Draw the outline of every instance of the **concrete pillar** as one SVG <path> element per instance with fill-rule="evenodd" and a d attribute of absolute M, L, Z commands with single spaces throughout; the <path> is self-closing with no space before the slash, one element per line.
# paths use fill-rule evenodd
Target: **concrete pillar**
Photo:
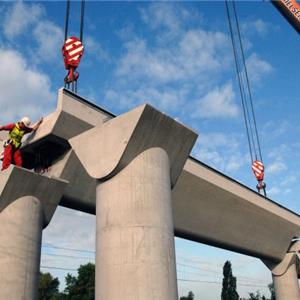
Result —
<path fill-rule="evenodd" d="M 178 300 L 174 238 L 171 199 L 170 166 L 167 153 L 162 148 L 150 148 L 139 155 L 114 177 L 98 185 L 96 206 L 97 216 L 96 241 L 96 300 Z"/>
<path fill-rule="evenodd" d="M 281 262 L 277 263 L 270 261 L 263 260 L 264 264 L 271 270 L 275 290 L 276 300 L 300 300 L 300 294 L 297 269 L 298 259 L 296 250 L 294 248 L 298 246 L 296 244 L 291 246 L 288 253 L 286 254 Z"/>
<path fill-rule="evenodd" d="M 0 299 L 37 300 L 37 291 L 39 271 L 40 261 L 41 241 L 43 221 L 41 202 L 36 198 L 31 196 L 25 196 L 14 201 L 3 210 L 0 214 L 0 281 L 1 285 L 0 294 Z"/>
<path fill-rule="evenodd" d="M 297 272 L 296 260 L 294 260 L 289 266 L 286 271 L 286 272 L 281 275 L 276 275 L 272 274 L 274 285 L 276 297 L 276 300 L 300 300 L 300 295 L 298 279 Z"/>

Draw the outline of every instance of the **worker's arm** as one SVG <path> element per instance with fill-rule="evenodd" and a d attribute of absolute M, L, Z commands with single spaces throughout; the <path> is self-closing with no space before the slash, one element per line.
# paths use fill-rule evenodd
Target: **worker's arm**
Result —
<path fill-rule="evenodd" d="M 39 127 L 43 121 L 43 118 L 41 118 L 38 123 L 36 123 L 32 128 L 31 127 L 32 131 L 36 131 Z"/>
<path fill-rule="evenodd" d="M 0 131 L 5 130 L 6 131 L 10 131 L 14 128 L 15 124 L 13 123 L 9 124 L 3 126 L 0 126 Z"/>

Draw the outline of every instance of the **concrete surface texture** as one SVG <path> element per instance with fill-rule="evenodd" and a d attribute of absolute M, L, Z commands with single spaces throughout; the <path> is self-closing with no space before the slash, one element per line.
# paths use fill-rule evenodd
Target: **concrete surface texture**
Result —
<path fill-rule="evenodd" d="M 277 261 L 281 261 L 289 249 L 292 239 L 300 235 L 300 220 L 299 216 L 254 192 L 238 183 L 193 159 L 189 159 L 172 193 L 175 234 L 181 237 L 257 257 Z"/>
<path fill-rule="evenodd" d="M 299 284 L 297 276 L 297 267 L 295 262 L 291 264 L 285 273 L 279 276 L 272 274 L 275 291 L 276 297 L 277 300 L 299 300 L 300 298 Z"/>
<path fill-rule="evenodd" d="M 15 167 L 11 165 L 9 168 L 0 173 L 0 212 L 6 208 L 11 203 L 17 199 L 26 196 L 32 196 L 40 200 L 42 205 L 43 221 L 43 227 L 46 227 L 50 221 L 60 201 L 65 189 L 67 186 L 67 181 L 65 180 L 52 177 L 43 176 L 32 171 L 21 168 Z"/>
<path fill-rule="evenodd" d="M 37 299 L 37 293 L 40 259 L 42 230 L 48 225 L 56 209 L 68 182 L 64 180 L 46 177 L 21 168 L 10 166 L 9 168 L 1 172 L 0 177 L 0 279 L 0 299 L 22 299 L 26 300 Z"/>
<path fill-rule="evenodd" d="M 291 252 L 286 254 L 284 258 L 281 262 L 277 263 L 267 261 L 263 261 L 268 268 L 269 268 L 272 273 L 272 275 L 276 297 L 277 300 L 300 300 L 300 295 L 299 284 L 297 275 L 299 267 L 299 260 L 295 252 Z"/>
<path fill-rule="evenodd" d="M 129 112 L 110 120 L 87 131 L 69 140 L 72 147 L 90 176 L 97 179 L 103 179 L 116 173 L 125 166 L 140 153 L 152 147 L 160 147 L 168 153 L 171 165 L 171 184 L 174 186 L 197 137 L 196 133 L 150 106 L 146 104 L 139 107 Z"/>
<path fill-rule="evenodd" d="M 299 257 L 300 245 L 300 241 L 294 241 L 289 249 L 287 253 L 282 260 L 278 262 L 263 260 L 263 262 L 271 271 L 277 300 L 286 300 L 284 299 L 293 300 L 299 300 L 300 298 L 299 281 L 298 283 L 299 273 L 299 269 L 300 261 Z"/>
<path fill-rule="evenodd" d="M 115 300 L 121 299 L 128 300 L 178 299 L 175 263 L 175 256 L 172 212 L 169 157 L 166 152 L 160 148 L 152 148 L 141 153 L 128 165 L 115 176 L 99 185 L 97 189 L 97 222 L 96 233 L 97 237 L 96 252 L 96 300 L 106 299 Z"/>
<path fill-rule="evenodd" d="M 0 299 L 12 299 L 33 300 L 37 299 L 37 292 L 40 261 L 41 242 L 43 223 L 42 203 L 36 198 L 31 196 L 26 196 L 15 200 L 6 207 L 0 214 L 0 294 Z"/>
<path fill-rule="evenodd" d="M 186 162 L 172 193 L 173 212 L 176 235 L 184 238 L 235 251 L 257 257 L 281 262 L 288 249 L 292 238 L 300 235 L 300 217 L 286 209 L 264 198 L 255 192 L 197 161 L 190 157 Z M 118 163 L 122 167 L 136 155 L 146 148 L 146 142 L 158 144 L 157 138 L 153 133 L 158 131 L 156 125 L 150 126 L 151 118 L 160 125 L 167 124 L 167 129 L 172 128 L 176 134 L 181 125 L 150 107 L 142 106 L 130 112 L 116 118 L 111 114 L 97 107 L 71 92 L 60 89 L 57 111 L 65 116 L 63 122 L 57 119 L 49 128 L 46 122 L 42 124 L 41 128 L 35 137 L 24 149 L 25 154 L 36 147 L 40 147 L 50 139 L 57 138 L 50 147 L 59 147 L 57 140 L 64 140 L 64 153 L 55 157 L 48 173 L 69 181 L 68 185 L 61 200 L 60 205 L 92 213 L 96 212 L 96 180 L 90 176 L 85 167 L 86 163 L 96 166 L 91 154 L 95 154 L 100 165 L 110 160 L 102 172 L 106 177 Z M 75 126 L 74 137 L 68 141 L 69 135 L 64 133 L 64 121 L 66 128 Z M 85 159 L 86 138 L 84 144 L 80 144 L 80 140 L 85 137 L 91 138 L 88 142 L 91 148 Z M 158 141 L 162 145 L 166 144 L 172 151 L 173 143 L 168 141 Z M 84 131 L 81 123 L 88 124 L 85 128 L 93 128 Z M 95 144 L 102 145 L 95 152 Z M 72 150 L 69 141 L 73 144 L 76 149 Z M 176 160 L 177 156 L 172 154 L 172 160 Z M 245 219 L 254 220 L 246 223 Z M 274 240 L 274 229 L 277 233 Z M 189 130 L 183 126 L 183 130 Z M 61 123 L 56 126 L 55 122 Z"/>
<path fill-rule="evenodd" d="M 300 216 L 259 195 L 255 192 L 188 156 L 197 135 L 191 130 L 148 105 L 144 105 L 117 117 L 67 90 L 60 89 L 56 111 L 45 118 L 37 133 L 29 137 L 22 148 L 25 167 L 29 169 L 46 170 L 46 175 L 42 176 L 30 171 L 12 167 L 0 174 L 0 218 L 8 223 L 15 211 L 25 210 L 19 217 L 26 218 L 33 213 L 34 225 L 28 224 L 28 242 L 33 241 L 32 249 L 40 244 L 39 233 L 32 227 L 43 228 L 48 224 L 58 204 L 91 213 L 97 213 L 97 245 L 98 249 L 97 283 L 101 286 L 110 285 L 114 281 L 108 277 L 106 282 L 98 269 L 100 263 L 104 264 L 119 280 L 125 295 L 130 299 L 132 281 L 125 278 L 126 271 L 137 280 L 136 285 L 140 286 L 141 299 L 150 299 L 142 293 L 153 288 L 152 299 L 156 299 L 155 293 L 160 293 L 158 299 L 177 299 L 176 286 L 173 238 L 170 231 L 175 230 L 175 234 L 180 237 L 257 257 L 277 265 L 288 257 L 292 238 L 300 236 Z M 287 280 L 291 285 L 290 291 L 296 291 L 297 269 L 298 259 L 295 264 L 291 264 L 284 273 L 277 275 L 272 270 L 278 297 L 299 297 L 296 292 L 291 296 L 282 292 Z M 37 250 L 32 250 L 35 256 L 28 260 L 35 270 L 39 260 Z M 10 228 L 11 232 L 20 230 L 21 226 L 18 222 Z M 145 170 L 140 179 L 136 178 L 132 170 L 138 174 L 144 166 Z M 161 226 L 162 216 L 156 212 L 164 211 L 165 225 Z M 116 295 L 107 290 L 105 295 L 117 300 Z M 121 234 L 122 230 L 126 231 L 133 239 L 129 241 L 125 235 Z M 162 279 L 167 269 L 167 260 L 168 264 L 168 281 Z M 161 178 L 161 184 L 154 180 L 152 173 Z M 2 233 L 0 240 L 9 241 L 9 237 Z M 140 224 L 140 216 L 150 217 Z M 137 271 L 133 271 L 128 261 L 132 261 Z M 110 245 L 114 251 L 114 258 L 108 251 Z M 13 260 L 2 263 L 13 267 Z M 137 224 L 137 228 L 128 226 L 126 222 Z M 25 257 L 25 248 L 17 255 Z M 0 142 L 8 135 L 1 133 Z M 169 174 L 169 190 L 167 184 L 166 174 Z M 166 160 L 170 165 L 167 173 Z M 22 199 L 31 204 L 27 207 Z M 16 242 L 23 243 L 21 236 Z M 117 202 L 126 214 L 117 207 Z M 294 251 L 293 258 L 300 254 Z M 159 283 L 154 273 L 161 278 Z M 169 293 L 165 289 L 165 285 L 169 286 Z M 21 183 L 16 189 L 16 181 Z M 161 162 L 159 169 L 156 160 Z M 126 186 L 122 184 L 130 179 Z M 101 258 L 102 253 L 108 259 Z M 21 282 L 17 289 L 22 289 Z M 112 226 L 107 226 L 108 220 Z M 290 300 L 294 298 L 279 298 Z M 151 224 L 147 227 L 149 219 Z"/>

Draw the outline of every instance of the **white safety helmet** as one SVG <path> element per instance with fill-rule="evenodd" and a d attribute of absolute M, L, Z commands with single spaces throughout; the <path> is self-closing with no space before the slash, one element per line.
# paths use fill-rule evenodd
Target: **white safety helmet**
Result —
<path fill-rule="evenodd" d="M 27 127 L 29 127 L 31 123 L 30 119 L 27 117 L 23 117 L 21 120 L 22 123 Z"/>

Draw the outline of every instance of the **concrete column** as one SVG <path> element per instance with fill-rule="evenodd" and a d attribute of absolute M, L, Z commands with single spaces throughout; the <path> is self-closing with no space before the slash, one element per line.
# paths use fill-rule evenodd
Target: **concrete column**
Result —
<path fill-rule="evenodd" d="M 300 300 L 300 293 L 298 280 L 297 271 L 296 260 L 294 259 L 292 263 L 287 268 L 286 272 L 280 275 L 276 275 L 272 274 L 274 285 L 276 297 L 276 300 Z"/>
<path fill-rule="evenodd" d="M 170 166 L 167 153 L 162 148 L 151 148 L 138 155 L 134 160 L 115 176 L 98 185 L 96 206 L 97 216 L 96 241 L 96 300 L 178 300 L 174 238 L 171 199 Z"/>
<path fill-rule="evenodd" d="M 276 300 L 300 300 L 300 294 L 297 269 L 298 259 L 297 255 L 294 249 L 297 245 L 295 245 L 290 248 L 288 253 L 286 254 L 281 262 L 277 263 L 271 261 L 263 260 L 264 264 L 271 270 L 275 290 Z"/>
<path fill-rule="evenodd" d="M 39 271 L 40 261 L 41 241 L 43 221 L 41 203 L 37 198 L 30 196 L 25 196 L 14 201 L 3 210 L 0 214 L 0 281 L 1 285 L 0 294 L 0 299 L 33 300 L 37 299 L 37 291 Z"/>

